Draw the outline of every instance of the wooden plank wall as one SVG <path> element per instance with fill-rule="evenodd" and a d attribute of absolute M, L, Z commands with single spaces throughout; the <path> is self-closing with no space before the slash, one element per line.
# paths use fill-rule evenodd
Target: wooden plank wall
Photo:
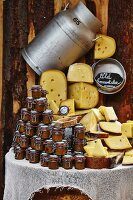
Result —
<path fill-rule="evenodd" d="M 28 89 L 32 84 L 37 83 L 39 78 L 27 65 L 21 56 L 20 50 L 26 46 L 41 29 L 46 26 L 49 21 L 53 18 L 54 14 L 58 13 L 69 2 L 71 7 L 75 5 L 79 0 L 55 0 L 51 1 L 47 0 L 7 0 L 5 1 L 0 1 L 0 77 L 0 112 L 2 110 L 2 120 L 0 120 L 0 128 L 3 128 L 3 136 L 0 134 L 0 180 L 1 182 L 1 177 L 4 172 L 4 166 L 2 172 L 3 161 L 1 158 L 3 147 L 3 155 L 10 149 L 11 144 L 16 121 L 19 117 L 20 112 L 20 108 L 24 106 L 25 97 L 31 93 Z M 132 0 L 122 1 L 124 0 L 82 0 L 91 11 L 101 20 L 104 25 L 102 31 L 102 33 L 112 36 L 116 40 L 117 46 L 117 50 L 114 56 L 117 59 L 123 64 L 127 73 L 127 81 L 126 85 L 122 91 L 115 95 L 101 96 L 100 102 L 106 105 L 114 106 L 121 122 L 133 118 L 133 70 L 132 66 L 133 62 L 133 7 Z M 93 49 L 85 56 L 85 61 L 89 64 L 94 63 L 93 54 Z M 2 17 L 3 3 L 4 5 L 4 39 L 2 43 L 3 32 L 2 31 Z M 3 49 L 4 58 L 2 62 L 2 45 Z"/>

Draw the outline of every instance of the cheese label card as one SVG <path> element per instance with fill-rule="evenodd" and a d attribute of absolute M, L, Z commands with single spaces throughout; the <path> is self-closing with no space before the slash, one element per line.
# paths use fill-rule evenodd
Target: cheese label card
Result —
<path fill-rule="evenodd" d="M 119 74 L 115 73 L 101 72 L 102 73 L 98 73 L 96 77 L 95 76 L 95 80 L 97 81 L 97 83 L 107 88 L 114 88 L 120 85 L 123 81 L 123 79 Z"/>

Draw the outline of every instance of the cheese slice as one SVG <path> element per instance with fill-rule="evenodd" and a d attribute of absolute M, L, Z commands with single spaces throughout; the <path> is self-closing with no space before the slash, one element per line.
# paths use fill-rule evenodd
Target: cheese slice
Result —
<path fill-rule="evenodd" d="M 104 115 L 104 112 L 105 106 L 101 106 L 98 108 L 101 114 Z"/>
<path fill-rule="evenodd" d="M 99 110 L 100 109 L 94 108 L 92 110 L 98 122 L 101 121 L 105 121 L 105 117 L 103 116 Z"/>
<path fill-rule="evenodd" d="M 69 114 L 75 114 L 75 106 L 74 99 L 69 99 L 62 101 L 60 105 L 61 106 L 67 106 L 69 109 Z"/>
<path fill-rule="evenodd" d="M 107 122 L 108 121 L 114 121 L 118 120 L 118 117 L 117 117 L 115 112 L 113 108 L 114 107 L 104 107 L 106 106 L 103 107 L 102 105 L 101 110 L 102 108 L 102 113 L 104 116 Z"/>
<path fill-rule="evenodd" d="M 97 104 L 99 100 L 99 93 L 96 87 L 87 83 L 74 83 L 68 86 L 68 98 L 76 100 L 75 101 L 75 105 L 77 109 L 85 109 L 94 108 Z"/>
<path fill-rule="evenodd" d="M 92 69 L 88 64 L 82 63 L 77 63 L 70 65 L 70 66 L 68 70 L 67 79 L 70 82 L 86 82 L 92 84 L 93 82 L 93 73 Z"/>
<path fill-rule="evenodd" d="M 127 120 L 127 123 L 133 123 L 133 120 Z"/>
<path fill-rule="evenodd" d="M 46 70 L 48 71 L 43 72 L 40 79 L 40 84 L 42 87 L 44 89 L 48 91 L 47 98 L 49 103 L 52 100 L 54 100 L 58 107 L 62 101 L 67 99 L 67 81 L 64 73 L 58 70 Z"/>
<path fill-rule="evenodd" d="M 111 132 L 109 133 L 120 135 L 121 133 L 121 123 L 117 121 L 115 122 L 99 122 L 100 128 L 104 131 Z"/>
<path fill-rule="evenodd" d="M 97 41 L 96 39 L 95 45 L 94 54 L 94 59 L 101 59 L 110 57 L 115 53 L 116 49 L 116 44 L 115 40 L 111 37 L 100 34 L 96 36 L 99 37 L 100 35 L 101 39 L 100 37 Z"/>
<path fill-rule="evenodd" d="M 133 164 L 133 156 L 124 156 L 123 158 L 122 165 L 129 165 Z"/>
<path fill-rule="evenodd" d="M 111 149 L 117 150 L 121 150 L 128 149 L 132 147 L 127 138 L 128 137 L 121 135 L 123 136 L 118 136 L 110 138 L 108 138 L 104 139 L 105 142 L 107 146 Z"/>
<path fill-rule="evenodd" d="M 133 123 L 123 123 L 121 127 L 121 130 L 122 134 L 123 134 L 129 138 L 133 138 Z"/>
<path fill-rule="evenodd" d="M 126 151 L 125 154 L 127 156 L 133 156 L 133 149 Z"/>
<path fill-rule="evenodd" d="M 84 125 L 86 129 L 86 133 L 87 132 L 93 131 L 91 132 L 96 131 L 97 131 L 97 121 L 95 116 L 93 112 L 91 111 L 83 117 L 80 121 L 80 123 Z"/>

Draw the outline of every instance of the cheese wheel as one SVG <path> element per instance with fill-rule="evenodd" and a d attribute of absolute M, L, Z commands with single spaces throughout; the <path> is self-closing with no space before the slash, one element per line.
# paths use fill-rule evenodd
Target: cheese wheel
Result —
<path fill-rule="evenodd" d="M 40 84 L 42 87 L 44 89 L 48 91 L 47 98 L 49 103 L 52 100 L 54 100 L 58 107 L 62 101 L 67 99 L 67 81 L 64 73 L 58 70 L 46 70 L 48 71 L 43 72 L 40 79 Z"/>
<path fill-rule="evenodd" d="M 96 87 L 87 83 L 74 83 L 68 86 L 68 98 L 76 100 L 75 101 L 75 105 L 77 109 L 86 109 L 93 108 L 98 104 L 99 98 L 99 93 Z"/>
<path fill-rule="evenodd" d="M 72 65 L 71 64 L 68 70 L 67 79 L 70 82 L 84 82 L 91 83 L 92 85 L 93 81 L 93 73 L 92 69 L 88 64 L 82 63 L 76 63 Z"/>

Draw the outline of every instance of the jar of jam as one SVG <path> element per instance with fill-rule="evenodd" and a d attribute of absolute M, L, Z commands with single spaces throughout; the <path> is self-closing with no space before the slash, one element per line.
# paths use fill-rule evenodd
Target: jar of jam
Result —
<path fill-rule="evenodd" d="M 76 138 L 81 140 L 84 139 L 85 135 L 85 127 L 82 125 L 76 125 L 74 128 L 74 135 Z"/>
<path fill-rule="evenodd" d="M 62 141 L 64 136 L 64 129 L 59 128 L 57 127 L 53 127 L 52 132 L 52 137 L 53 141 L 58 142 L 58 141 Z"/>
<path fill-rule="evenodd" d="M 32 97 L 27 97 L 26 100 L 26 106 L 28 111 L 30 111 L 34 109 L 34 98 Z"/>
<path fill-rule="evenodd" d="M 36 99 L 39 98 L 41 98 L 42 93 L 42 89 L 41 85 L 33 85 L 31 88 L 32 93 L 32 97 Z"/>
<path fill-rule="evenodd" d="M 53 111 L 49 109 L 47 109 L 42 113 L 43 117 L 43 123 L 47 125 L 47 124 L 51 124 L 53 119 Z"/>
<path fill-rule="evenodd" d="M 50 154 L 54 152 L 54 144 L 52 139 L 47 139 L 46 141 L 45 139 L 44 145 L 44 149 L 46 153 Z"/>
<path fill-rule="evenodd" d="M 33 110 L 31 110 L 31 112 L 30 123 L 33 125 L 38 125 L 39 121 L 40 121 L 39 117 L 40 115 L 37 111 Z"/>
<path fill-rule="evenodd" d="M 50 130 L 48 125 L 42 125 L 44 126 L 40 126 L 38 129 L 38 136 L 42 138 L 43 139 L 48 139 L 50 135 Z"/>
<path fill-rule="evenodd" d="M 32 149 L 30 150 L 29 161 L 31 163 L 39 163 L 40 159 L 40 155 L 39 151 L 35 150 L 36 149 Z"/>
<path fill-rule="evenodd" d="M 64 155 L 62 158 L 62 167 L 65 169 L 72 169 L 73 165 L 73 159 L 72 155 Z"/>
<path fill-rule="evenodd" d="M 59 160 L 57 155 L 49 155 L 48 166 L 49 169 L 58 169 L 59 167 Z"/>
<path fill-rule="evenodd" d="M 85 168 L 85 156 L 83 155 L 78 154 L 80 155 L 75 155 L 75 169 L 77 169 L 81 170 Z"/>
<path fill-rule="evenodd" d="M 38 136 L 36 135 L 34 135 L 31 139 L 31 145 L 32 149 L 35 149 L 35 141 Z"/>
<path fill-rule="evenodd" d="M 26 149 L 26 160 L 29 160 L 30 152 L 30 150 L 33 148 L 29 147 Z"/>
<path fill-rule="evenodd" d="M 18 145 L 15 149 L 15 159 L 20 160 L 24 159 L 25 155 L 25 150 L 23 149 L 19 146 Z"/>
<path fill-rule="evenodd" d="M 20 147 L 25 149 L 28 148 L 29 144 L 29 138 L 24 134 L 23 133 L 20 137 Z"/>
<path fill-rule="evenodd" d="M 47 98 L 38 98 L 40 99 L 36 99 L 35 102 L 35 110 L 39 112 L 42 112 L 46 110 L 48 106 Z"/>
<path fill-rule="evenodd" d="M 85 142 L 84 140 L 80 140 L 76 138 L 74 140 L 74 151 L 78 151 L 83 152 L 84 151 L 84 147 L 83 149 Z"/>
<path fill-rule="evenodd" d="M 25 133 L 26 131 L 26 136 L 32 137 L 35 133 L 36 127 L 34 126 L 29 122 L 27 122 L 26 125 L 26 129 Z"/>
<path fill-rule="evenodd" d="M 19 144 L 20 140 L 21 133 L 19 131 L 15 131 L 13 139 L 13 142 Z"/>
<path fill-rule="evenodd" d="M 40 156 L 40 160 L 41 166 L 46 167 L 48 167 L 48 154 L 46 152 L 42 152 Z"/>
<path fill-rule="evenodd" d="M 67 144 L 66 143 L 61 141 L 62 142 L 56 142 L 56 147 L 55 151 L 56 155 L 61 156 L 65 155 L 67 151 Z"/>
<path fill-rule="evenodd" d="M 21 111 L 21 121 L 22 119 L 25 123 L 26 122 L 30 120 L 30 114 L 28 110 L 26 109 L 28 108 L 22 108 Z"/>
<path fill-rule="evenodd" d="M 42 141 L 41 137 L 37 137 L 36 139 L 35 137 L 35 150 L 42 151 L 43 151 L 43 139 Z"/>
<path fill-rule="evenodd" d="M 25 124 L 23 120 L 19 120 L 17 123 L 16 130 L 17 130 L 21 133 L 25 132 Z"/>
<path fill-rule="evenodd" d="M 48 93 L 46 90 L 42 89 L 41 93 L 41 97 L 46 97 L 46 96 Z"/>

